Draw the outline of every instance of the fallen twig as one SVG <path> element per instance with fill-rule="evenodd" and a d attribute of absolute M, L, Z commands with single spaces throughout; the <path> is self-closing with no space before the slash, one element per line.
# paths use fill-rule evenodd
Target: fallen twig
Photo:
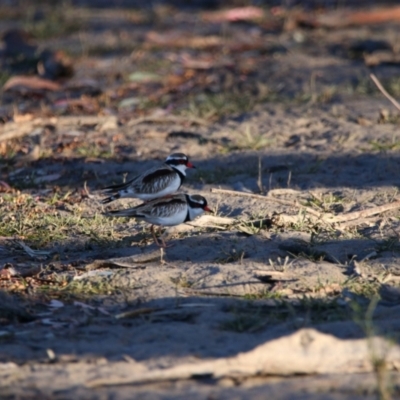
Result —
<path fill-rule="evenodd" d="M 341 10 L 325 12 L 326 13 L 310 13 L 297 10 L 290 12 L 282 7 L 275 7 L 273 10 L 274 15 L 286 18 L 290 23 L 285 24 L 285 29 L 293 29 L 301 24 L 313 28 L 318 28 L 323 27 L 333 29 L 338 29 L 350 26 L 357 26 L 383 23 L 391 21 L 400 21 L 400 6 L 394 7 L 379 7 L 357 11 L 346 8 Z"/>
<path fill-rule="evenodd" d="M 360 223 L 364 223 L 366 218 L 391 210 L 400 208 L 400 200 L 364 210 L 347 213 L 339 215 L 333 215 L 329 213 L 323 213 L 297 203 L 274 198 L 245 192 L 241 192 L 230 190 L 212 188 L 210 192 L 227 194 L 255 198 L 263 200 L 298 208 L 306 212 L 311 220 L 316 223 L 320 222 L 331 223 L 348 223 L 349 221 L 360 220 Z M 296 215 L 279 214 L 278 217 L 283 223 L 294 223 L 298 221 L 298 216 Z"/>
<path fill-rule="evenodd" d="M 309 207 L 304 206 L 296 202 L 289 201 L 267 196 L 250 193 L 246 192 L 242 192 L 231 190 L 222 189 L 216 188 L 212 188 L 211 191 L 213 193 L 217 193 L 233 195 L 261 199 L 267 201 L 276 203 L 287 206 L 292 207 L 303 209 L 308 213 L 316 217 L 321 218 L 322 215 L 321 212 L 315 210 Z"/>
<path fill-rule="evenodd" d="M 344 221 L 340 222 L 340 226 L 339 229 L 346 229 L 364 224 L 370 226 L 375 226 L 379 218 L 377 217 L 374 218 L 360 218 L 356 220 L 354 220 Z"/>
<path fill-rule="evenodd" d="M 362 219 L 373 216 L 387 211 L 396 209 L 400 208 L 400 200 L 399 200 L 392 203 L 388 203 L 381 206 L 378 206 L 363 210 L 344 214 L 335 216 L 333 218 L 327 217 L 329 218 L 324 218 L 327 222 L 331 222 L 338 223 L 345 222 L 353 220 Z"/>
<path fill-rule="evenodd" d="M 372 72 L 370 75 L 370 77 L 377 87 L 386 98 L 393 104 L 396 109 L 400 111 L 400 104 L 387 92 L 378 79 Z"/>
<path fill-rule="evenodd" d="M 300 195 L 304 195 L 305 193 L 299 190 L 297 190 L 289 188 L 278 188 L 276 189 L 272 189 L 268 191 L 268 196 L 283 195 L 295 195 L 299 196 Z"/>

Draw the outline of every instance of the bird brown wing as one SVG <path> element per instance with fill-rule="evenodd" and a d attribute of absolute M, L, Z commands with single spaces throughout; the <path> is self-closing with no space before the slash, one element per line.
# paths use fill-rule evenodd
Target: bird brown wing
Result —
<path fill-rule="evenodd" d="M 179 212 L 187 207 L 187 203 L 184 196 L 180 195 L 177 195 L 172 197 L 159 199 L 153 201 L 153 206 L 148 210 L 151 211 L 147 214 L 155 217 L 169 217 Z"/>
<path fill-rule="evenodd" d="M 150 216 L 153 217 L 169 217 L 175 214 L 181 210 L 187 208 L 187 203 L 184 195 L 181 194 L 170 197 L 160 198 L 144 203 L 132 208 L 121 210 L 117 210 L 109 211 L 103 215 L 114 217 L 126 217 L 145 218 Z"/>
<path fill-rule="evenodd" d="M 134 188 L 136 193 L 147 193 L 151 194 L 159 192 L 163 190 L 169 186 L 177 178 L 177 174 L 173 169 L 167 168 L 159 168 L 156 170 L 143 176 L 142 179 L 132 183 L 132 187 Z"/>

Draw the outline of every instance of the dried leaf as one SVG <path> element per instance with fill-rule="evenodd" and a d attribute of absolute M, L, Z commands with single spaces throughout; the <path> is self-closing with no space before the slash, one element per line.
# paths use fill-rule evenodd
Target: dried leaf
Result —
<path fill-rule="evenodd" d="M 4 84 L 3 89 L 5 91 L 12 90 L 24 93 L 47 91 L 57 91 L 61 89 L 61 87 L 59 84 L 52 81 L 35 76 L 13 76 Z"/>
<path fill-rule="evenodd" d="M 199 57 L 193 58 L 185 54 L 182 58 L 182 64 L 185 68 L 201 70 L 208 70 L 212 68 L 220 68 L 233 67 L 234 63 L 232 59 L 216 59 L 209 57 L 203 59 L 199 59 Z"/>
<path fill-rule="evenodd" d="M 160 33 L 152 31 L 145 36 L 149 43 L 160 45 L 167 47 L 190 47 L 196 49 L 203 49 L 211 47 L 215 47 L 223 44 L 225 39 L 219 36 L 189 36 L 186 32 L 183 36 L 182 32 L 174 30 L 175 31 Z"/>
<path fill-rule="evenodd" d="M 264 17 L 264 12 L 262 8 L 253 6 L 249 6 L 245 7 L 239 7 L 217 12 L 203 14 L 203 18 L 206 20 L 212 22 L 221 22 L 228 21 L 230 22 L 256 20 Z"/>

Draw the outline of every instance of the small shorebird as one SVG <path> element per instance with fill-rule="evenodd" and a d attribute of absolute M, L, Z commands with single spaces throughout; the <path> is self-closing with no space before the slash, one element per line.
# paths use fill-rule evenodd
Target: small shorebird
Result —
<path fill-rule="evenodd" d="M 201 215 L 204 211 L 213 212 L 208 206 L 206 200 L 203 196 L 197 195 L 177 194 L 171 196 L 157 199 L 147 202 L 135 207 L 127 209 L 111 211 L 105 214 L 106 216 L 117 217 L 131 217 L 143 220 L 151 224 L 151 231 L 156 245 L 166 248 L 167 246 L 163 238 L 161 238 L 161 245 L 158 241 L 154 230 L 154 225 L 160 226 L 160 231 L 162 226 L 175 226 L 185 222 L 190 221 Z"/>
<path fill-rule="evenodd" d="M 112 195 L 102 200 L 102 203 L 105 204 L 121 198 L 137 198 L 144 201 L 148 201 L 173 194 L 179 189 L 186 176 L 186 168 L 195 168 L 186 155 L 182 153 L 174 153 L 169 155 L 162 165 L 151 169 L 125 183 L 107 187 L 104 189 L 106 194 Z"/>

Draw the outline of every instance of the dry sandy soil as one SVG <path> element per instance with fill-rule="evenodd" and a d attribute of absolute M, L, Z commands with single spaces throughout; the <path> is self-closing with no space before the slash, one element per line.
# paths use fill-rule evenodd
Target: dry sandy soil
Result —
<path fill-rule="evenodd" d="M 43 47 L 65 49 L 73 61 L 74 76 L 61 82 L 61 88 L 46 93 L 17 88 L 2 93 L 0 144 L 1 157 L 0 248 L 1 303 L 0 308 L 0 397 L 7 399 L 338 399 L 393 399 L 400 393 L 398 333 L 400 328 L 399 201 L 400 134 L 398 113 L 370 82 L 369 73 L 374 72 L 393 95 L 400 95 L 399 69 L 396 65 L 367 68 L 358 50 L 372 52 L 370 39 L 379 47 L 395 48 L 398 25 L 388 24 L 331 30 L 271 29 L 258 23 L 227 24 L 201 21 L 201 13 L 161 8 L 152 16 L 118 10 L 86 11 L 85 27 L 36 40 Z M 122 200 L 103 207 L 101 187 L 133 176 L 178 151 L 187 153 L 198 169 L 190 171 L 182 191 L 203 194 L 216 213 L 211 219 L 164 232 L 172 246 L 161 252 L 152 242 L 148 226 L 126 219 L 107 219 L 102 212 L 139 203 L 134 200 Z M 33 29 L 20 14 L 1 22 L 4 30 L 20 26 Z M 1 140 L 7 131 L 20 138 Z M 143 78 L 142 70 L 154 74 Z M 377 334 L 383 341 L 372 341 Z M 3 14 L 14 12 L 4 7 Z"/>

